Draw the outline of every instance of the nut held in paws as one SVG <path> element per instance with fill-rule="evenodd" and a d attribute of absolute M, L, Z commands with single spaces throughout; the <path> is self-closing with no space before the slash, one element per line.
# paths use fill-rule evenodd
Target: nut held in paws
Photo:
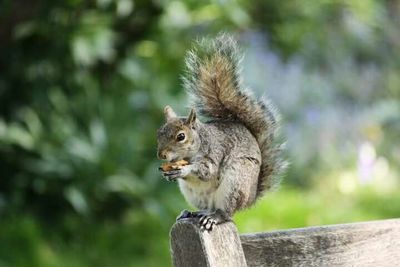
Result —
<path fill-rule="evenodd" d="M 179 160 L 179 161 L 168 163 L 164 163 L 159 167 L 159 171 L 160 170 L 165 172 L 173 170 L 177 170 L 181 168 L 181 167 L 189 164 L 189 162 L 185 160 Z"/>

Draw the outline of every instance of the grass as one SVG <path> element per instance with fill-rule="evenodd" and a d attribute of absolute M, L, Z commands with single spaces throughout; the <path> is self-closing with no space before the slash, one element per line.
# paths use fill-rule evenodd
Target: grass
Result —
<path fill-rule="evenodd" d="M 238 213 L 235 217 L 235 221 L 241 233 L 253 232 L 320 225 L 334 224 L 383 219 L 400 217 L 400 194 L 394 191 L 386 194 L 379 193 L 367 187 L 359 190 L 351 194 L 342 194 L 338 190 L 326 191 L 318 190 L 302 191 L 291 188 L 286 188 L 277 192 L 271 193 L 262 199 L 254 208 Z"/>

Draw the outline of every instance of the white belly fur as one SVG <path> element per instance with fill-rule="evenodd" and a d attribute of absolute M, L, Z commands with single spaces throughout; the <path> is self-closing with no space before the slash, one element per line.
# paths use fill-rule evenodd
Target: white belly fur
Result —
<path fill-rule="evenodd" d="M 225 192 L 227 188 L 225 188 L 224 183 L 219 184 L 215 181 L 207 181 L 207 182 L 199 180 L 197 177 L 188 177 L 185 180 L 181 179 L 178 180 L 180 189 L 186 200 L 190 204 L 199 209 L 220 209 L 225 210 L 225 208 L 229 194 L 228 192 Z"/>

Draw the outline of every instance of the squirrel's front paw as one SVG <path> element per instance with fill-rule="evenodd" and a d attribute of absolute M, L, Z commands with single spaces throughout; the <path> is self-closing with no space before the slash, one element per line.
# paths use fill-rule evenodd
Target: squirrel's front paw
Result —
<path fill-rule="evenodd" d="M 166 180 L 171 181 L 176 181 L 177 179 L 182 177 L 181 174 L 181 170 L 173 170 L 169 171 L 163 172 L 163 176 Z"/>
<path fill-rule="evenodd" d="M 187 166 L 183 166 L 179 169 L 172 170 L 163 172 L 163 177 L 169 181 L 175 181 L 179 178 L 183 178 L 187 176 L 191 171 L 191 166 L 189 165 L 185 165 Z"/>

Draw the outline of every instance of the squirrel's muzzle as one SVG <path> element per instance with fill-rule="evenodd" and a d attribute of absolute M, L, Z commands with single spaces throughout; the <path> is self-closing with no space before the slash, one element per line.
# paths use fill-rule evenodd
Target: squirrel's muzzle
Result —
<path fill-rule="evenodd" d="M 167 157 L 166 152 L 164 151 L 158 151 L 157 155 L 159 159 L 165 160 Z"/>

